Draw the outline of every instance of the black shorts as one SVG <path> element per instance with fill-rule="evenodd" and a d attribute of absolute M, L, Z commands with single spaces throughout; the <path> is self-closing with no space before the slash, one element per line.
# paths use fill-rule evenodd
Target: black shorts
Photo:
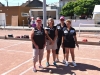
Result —
<path fill-rule="evenodd" d="M 58 37 L 57 41 L 57 45 L 56 54 L 60 54 L 59 53 L 60 48 L 62 41 L 61 37 L 60 40 Z M 63 48 L 63 54 L 65 54 L 65 48 Z"/>
<path fill-rule="evenodd" d="M 75 42 L 74 41 L 72 42 L 64 42 L 63 44 L 66 49 L 66 47 L 69 48 L 75 48 Z"/>

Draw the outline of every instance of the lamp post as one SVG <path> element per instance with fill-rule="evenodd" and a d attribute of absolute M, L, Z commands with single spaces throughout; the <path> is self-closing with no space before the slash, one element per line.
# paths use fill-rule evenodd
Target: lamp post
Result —
<path fill-rule="evenodd" d="M 43 0 L 43 27 L 47 26 L 46 25 L 47 17 L 46 6 L 46 0 Z"/>

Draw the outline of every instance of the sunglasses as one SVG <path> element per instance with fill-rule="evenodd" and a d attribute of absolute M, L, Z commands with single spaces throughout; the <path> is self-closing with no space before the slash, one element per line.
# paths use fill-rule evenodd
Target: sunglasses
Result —
<path fill-rule="evenodd" d="M 42 20 L 37 20 L 37 22 L 40 22 Z"/>
<path fill-rule="evenodd" d="M 60 21 L 64 21 L 64 19 L 60 19 Z"/>

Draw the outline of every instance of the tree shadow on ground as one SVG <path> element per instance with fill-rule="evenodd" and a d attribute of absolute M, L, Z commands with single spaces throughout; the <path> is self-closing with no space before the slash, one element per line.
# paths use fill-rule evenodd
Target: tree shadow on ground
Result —
<path fill-rule="evenodd" d="M 92 65 L 81 63 L 77 63 L 77 67 L 75 67 L 70 63 L 69 62 L 69 66 L 59 65 L 55 68 L 51 68 L 47 67 L 43 69 L 45 70 L 40 70 L 38 71 L 48 73 L 50 69 L 51 71 L 52 69 L 52 73 L 55 74 L 63 75 L 66 74 L 74 74 L 72 73 L 76 74 L 71 70 L 78 70 L 84 72 L 82 71 L 93 70 L 100 71 L 100 67 L 99 67 Z"/>

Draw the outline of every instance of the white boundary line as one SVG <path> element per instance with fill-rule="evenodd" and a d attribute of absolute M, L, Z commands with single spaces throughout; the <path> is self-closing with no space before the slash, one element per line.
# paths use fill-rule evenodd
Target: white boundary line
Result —
<path fill-rule="evenodd" d="M 32 69 L 34 67 L 31 67 L 29 68 L 18 75 L 23 75 L 24 74 L 28 71 Z M 46 59 L 45 57 L 42 61 L 42 62 L 46 60 Z M 39 63 L 35 64 L 38 65 L 38 64 Z"/>
<path fill-rule="evenodd" d="M 16 69 L 25 64 L 32 60 L 33 58 L 30 59 L 24 62 L 13 68 L 2 74 L 0 75 L 5 75 Z M 45 50 L 44 53 L 46 52 Z M 46 59 L 45 57 L 44 59 Z"/>
<path fill-rule="evenodd" d="M 25 64 L 33 59 L 32 57 L 31 59 L 30 59 L 19 65 L 13 68 L 2 74 L 0 75 L 5 75 L 12 71 Z"/>
<path fill-rule="evenodd" d="M 10 43 L 7 39 L 7 41 L 3 40 L 0 40 L 0 41 L 4 43 L 4 42 L 12 44 L 17 42 L 15 41 L 11 41 L 10 39 Z"/>
<path fill-rule="evenodd" d="M 18 75 L 23 75 L 24 74 L 33 68 L 34 67 L 31 67 L 21 73 Z M 45 57 L 42 61 L 42 62 L 46 60 L 46 59 Z M 50 58 L 52 55 L 53 54 L 50 54 Z M 38 65 L 37 63 L 36 65 Z"/>
<path fill-rule="evenodd" d="M 95 59 L 82 57 L 75 57 L 75 58 L 87 60 L 96 61 L 100 62 L 100 60 L 99 59 Z M 58 55 L 61 57 L 64 57 L 60 55 Z M 69 57 L 71 57 L 70 55 Z"/>
<path fill-rule="evenodd" d="M 19 43 L 8 46 L 1 48 L 0 47 L 0 51 L 2 49 L 4 49 L 15 46 L 26 42 L 26 41 Z"/>
<path fill-rule="evenodd" d="M 74 57 L 77 58 L 87 60 L 97 61 L 100 62 L 100 60 L 98 59 L 87 58 L 79 57 Z"/>
<path fill-rule="evenodd" d="M 30 53 L 34 53 L 32 52 L 28 52 L 17 50 L 19 51 L 15 50 L 10 50 L 2 49 L 4 50 L 0 50 L 1 51 L 11 52 L 22 53 L 28 53 L 26 54 Z"/>

